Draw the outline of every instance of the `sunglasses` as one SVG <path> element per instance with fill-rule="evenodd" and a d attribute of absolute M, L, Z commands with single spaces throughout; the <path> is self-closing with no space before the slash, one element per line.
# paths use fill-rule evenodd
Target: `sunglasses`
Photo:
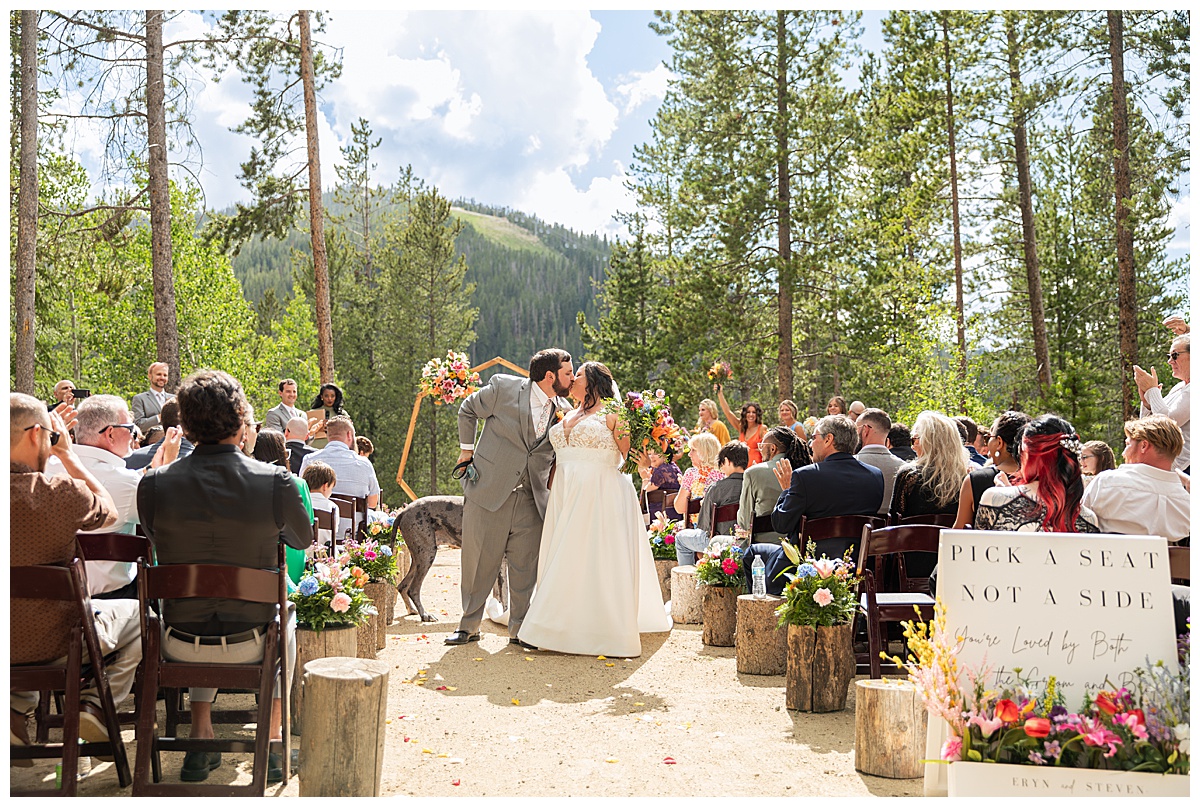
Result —
<path fill-rule="evenodd" d="M 101 434 L 110 429 L 119 428 L 128 430 L 131 436 L 135 434 L 137 429 L 136 424 L 130 423 L 125 423 L 123 424 L 112 424 L 101 429 L 98 433 Z"/>
<path fill-rule="evenodd" d="M 1189 353 L 1191 351 L 1173 351 L 1168 354 L 1168 361 L 1177 361 L 1180 355 L 1185 353 Z"/>
<path fill-rule="evenodd" d="M 50 437 L 50 445 L 53 446 L 57 444 L 60 438 L 60 433 L 56 431 L 48 430 Z M 28 431 L 34 428 L 45 428 L 40 426 L 40 424 L 34 424 L 24 428 L 23 431 Z"/>

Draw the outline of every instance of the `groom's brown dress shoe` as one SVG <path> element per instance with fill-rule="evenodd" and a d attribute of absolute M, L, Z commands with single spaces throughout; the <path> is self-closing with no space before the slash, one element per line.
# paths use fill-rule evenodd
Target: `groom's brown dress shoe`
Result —
<path fill-rule="evenodd" d="M 445 645 L 464 645 L 472 642 L 476 642 L 480 640 L 480 633 L 471 633 L 461 630 L 457 630 L 444 640 Z"/>
<path fill-rule="evenodd" d="M 535 646 L 523 641 L 516 637 L 511 637 L 509 641 L 510 646 L 514 644 L 526 649 L 531 650 L 536 650 L 540 649 Z"/>

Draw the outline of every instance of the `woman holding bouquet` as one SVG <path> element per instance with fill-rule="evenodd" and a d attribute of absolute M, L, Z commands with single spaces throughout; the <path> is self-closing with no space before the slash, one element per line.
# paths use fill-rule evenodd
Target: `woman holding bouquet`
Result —
<path fill-rule="evenodd" d="M 715 384 L 720 404 L 727 418 L 730 422 L 738 425 L 739 431 L 737 439 L 741 442 L 745 443 L 749 451 L 749 461 L 751 465 L 762 463 L 762 456 L 758 446 L 766 431 L 763 421 L 761 405 L 753 402 L 744 403 L 740 410 L 740 416 L 735 417 L 723 393 L 723 384 Z"/>

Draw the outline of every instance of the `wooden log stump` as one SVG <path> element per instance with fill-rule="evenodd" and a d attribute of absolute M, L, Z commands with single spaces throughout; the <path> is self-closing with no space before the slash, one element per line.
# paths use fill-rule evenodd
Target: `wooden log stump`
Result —
<path fill-rule="evenodd" d="M 664 603 L 671 599 L 671 570 L 679 564 L 676 560 L 655 560 L 655 564 Z"/>
<path fill-rule="evenodd" d="M 703 630 L 702 643 L 707 646 L 734 647 L 737 619 L 737 600 L 742 588 L 701 585 Z"/>
<path fill-rule="evenodd" d="M 298 673 L 303 671 L 307 663 L 317 659 L 331 657 L 354 657 L 357 651 L 357 631 L 354 625 L 331 625 L 320 631 L 316 631 L 302 626 L 297 626 L 296 635 L 297 655 L 295 669 Z M 298 680 L 290 680 L 290 718 L 292 733 L 301 734 L 304 691 Z"/>
<path fill-rule="evenodd" d="M 788 657 L 785 701 L 788 709 L 799 711 L 824 712 L 844 710 L 850 680 L 854 678 L 855 666 L 852 641 L 852 625 L 846 624 L 828 627 L 788 626 Z"/>
<path fill-rule="evenodd" d="M 703 620 L 701 592 L 696 587 L 696 567 L 691 565 L 684 566 L 675 566 L 671 571 L 671 611 L 673 621 L 678 624 L 700 624 Z"/>
<path fill-rule="evenodd" d="M 906 681 L 887 681 L 867 679 L 856 681 L 855 722 L 855 769 L 867 774 L 896 779 L 920 778 L 925 774 L 923 764 L 928 718 L 924 705 L 913 684 Z"/>
<path fill-rule="evenodd" d="M 370 598 L 378 611 L 377 615 L 368 618 L 368 624 L 373 623 L 371 634 L 375 641 L 374 652 L 382 649 L 386 643 L 386 602 L 390 585 L 385 582 L 369 582 L 364 589 L 366 596 Z M 370 655 L 365 657 L 374 658 L 375 652 Z"/>
<path fill-rule="evenodd" d="M 738 673 L 758 675 L 787 675 L 788 633 L 786 629 L 778 627 L 778 618 L 774 611 L 783 602 L 783 598 L 769 595 L 759 600 L 751 595 L 742 595 L 737 598 L 736 655 L 737 659 L 736 668 Z"/>
<path fill-rule="evenodd" d="M 357 638 L 356 657 L 367 659 L 374 659 L 378 650 L 377 643 L 377 637 L 379 630 L 379 617 L 369 617 L 365 622 L 357 626 Z"/>
<path fill-rule="evenodd" d="M 385 662 L 355 658 L 339 657 L 312 660 L 305 666 L 302 685 L 305 689 L 306 729 L 301 740 L 300 797 L 379 797 L 383 760 L 389 671 Z"/>

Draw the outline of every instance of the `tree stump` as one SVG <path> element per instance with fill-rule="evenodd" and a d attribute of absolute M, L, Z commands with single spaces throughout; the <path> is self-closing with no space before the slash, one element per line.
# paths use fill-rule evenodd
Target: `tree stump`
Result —
<path fill-rule="evenodd" d="M 299 673 L 308 662 L 321 658 L 345 656 L 354 657 L 357 651 L 357 631 L 354 625 L 331 625 L 318 632 L 303 626 L 298 626 L 296 632 L 297 655 L 295 669 Z M 302 729 L 302 707 L 304 695 L 303 688 L 297 680 L 290 680 L 290 718 L 292 733 L 299 734 Z"/>
<path fill-rule="evenodd" d="M 671 599 L 671 570 L 678 565 L 677 560 L 655 560 L 655 565 L 663 598 L 664 603 Z"/>
<path fill-rule="evenodd" d="M 928 719 L 924 705 L 913 684 L 906 681 L 888 681 L 867 679 L 856 681 L 855 738 L 855 769 L 867 774 L 896 779 L 921 778 L 924 774 L 923 762 Z"/>
<path fill-rule="evenodd" d="M 761 599 L 757 599 L 751 595 L 742 595 L 737 598 L 736 648 L 737 654 L 736 668 L 738 673 L 761 675 L 787 675 L 788 630 L 779 627 L 775 609 L 783 602 L 783 598 L 769 595 Z"/>
<path fill-rule="evenodd" d="M 378 650 L 377 641 L 377 636 L 379 632 L 379 617 L 369 617 L 365 622 L 357 626 L 357 641 L 356 654 L 357 658 L 375 659 Z"/>
<path fill-rule="evenodd" d="M 678 624 L 700 624 L 703 620 L 701 592 L 696 587 L 696 567 L 691 565 L 684 566 L 675 566 L 671 571 L 671 611 L 673 621 Z"/>
<path fill-rule="evenodd" d="M 387 664 L 380 661 L 338 657 L 313 660 L 305 666 L 302 684 L 307 691 L 304 702 L 306 730 L 301 739 L 303 765 L 299 776 L 301 797 L 379 797 L 385 740 L 385 721 L 389 677 Z"/>
<path fill-rule="evenodd" d="M 844 710 L 848 692 L 848 685 L 855 672 L 851 623 L 828 627 L 788 626 L 788 650 L 786 692 L 786 707 L 798 711 L 825 712 Z"/>
<path fill-rule="evenodd" d="M 737 601 L 741 591 L 740 587 L 728 587 L 701 585 L 703 626 L 702 643 L 707 646 L 732 647 L 735 643 L 735 634 L 737 622 Z"/>
<path fill-rule="evenodd" d="M 374 650 L 368 658 L 375 658 L 375 652 L 383 648 L 386 643 L 386 607 L 385 602 L 388 596 L 388 588 L 392 588 L 387 582 L 369 582 L 364 589 L 366 596 L 370 598 L 378 611 L 377 615 L 368 618 L 368 624 L 374 623 L 371 633 L 375 642 Z"/>

